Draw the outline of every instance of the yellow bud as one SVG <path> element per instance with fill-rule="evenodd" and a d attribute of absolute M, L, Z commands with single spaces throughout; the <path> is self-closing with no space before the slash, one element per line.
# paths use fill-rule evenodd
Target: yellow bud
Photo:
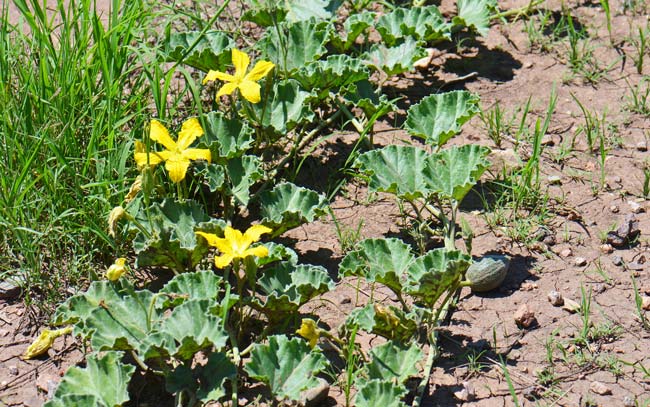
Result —
<path fill-rule="evenodd" d="M 321 330 L 317 326 L 316 322 L 313 319 L 302 319 L 301 327 L 295 332 L 309 341 L 309 344 L 311 348 L 315 347 L 321 334 Z"/>
<path fill-rule="evenodd" d="M 106 273 L 106 278 L 110 281 L 116 282 L 126 271 L 126 260 L 127 259 L 123 258 L 116 259 L 114 264 L 109 267 Z"/>
<path fill-rule="evenodd" d="M 128 193 L 125 197 L 124 201 L 127 203 L 131 202 L 137 195 L 142 189 L 142 177 L 140 174 L 134 181 L 134 183 L 132 184 Z"/>
<path fill-rule="evenodd" d="M 111 210 L 108 220 L 108 232 L 111 237 L 115 238 L 116 234 L 117 225 L 119 220 L 125 216 L 125 209 L 121 206 L 117 206 Z"/>
<path fill-rule="evenodd" d="M 47 352 L 52 345 L 55 339 L 60 336 L 71 333 L 72 331 L 72 327 L 61 328 L 63 329 L 54 330 L 44 329 L 39 336 L 26 350 L 22 356 L 23 359 L 31 359 L 41 355 Z"/>

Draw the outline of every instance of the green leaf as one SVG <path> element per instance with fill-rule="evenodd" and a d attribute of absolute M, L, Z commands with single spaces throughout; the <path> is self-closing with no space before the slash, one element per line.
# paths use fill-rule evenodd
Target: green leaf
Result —
<path fill-rule="evenodd" d="M 370 77 L 368 70 L 362 60 L 342 54 L 329 56 L 327 59 L 313 62 L 298 70 L 293 76 L 301 83 L 302 87 L 308 90 L 317 90 L 321 92 L 330 90 L 334 91 L 362 80 L 366 80 Z"/>
<path fill-rule="evenodd" d="M 181 203 L 171 199 L 165 199 L 159 203 L 153 203 L 148 209 L 142 208 L 135 217 L 137 221 L 149 233 L 146 235 L 132 224 L 130 230 L 138 232 L 133 244 L 137 256 L 136 261 L 137 267 L 150 266 L 164 266 L 172 268 L 179 272 L 193 270 L 207 253 L 209 247 L 203 242 L 196 241 L 195 228 L 198 223 L 211 220 L 205 213 L 202 206 L 195 201 L 187 200 Z"/>
<path fill-rule="evenodd" d="M 210 308 L 214 303 L 213 301 L 192 299 L 176 307 L 169 316 L 156 326 L 156 332 L 150 341 L 160 343 L 170 355 L 185 360 L 190 360 L 196 352 L 206 348 L 214 347 L 218 349 L 225 346 L 228 336 L 227 332 L 223 329 L 221 319 L 210 312 Z"/>
<path fill-rule="evenodd" d="M 369 350 L 373 360 L 365 366 L 369 379 L 375 379 L 390 380 L 402 384 L 410 377 L 418 375 L 419 371 L 417 367 L 418 362 L 422 359 L 423 354 L 418 345 L 414 343 L 407 347 L 403 344 L 392 341 L 390 341 Z"/>
<path fill-rule="evenodd" d="M 242 17 L 242 21 L 250 21 L 262 27 L 268 27 L 281 22 L 285 20 L 287 11 L 279 2 L 270 2 L 273 6 L 269 8 L 269 2 L 266 0 L 246 0 L 247 6 L 248 6 Z"/>
<path fill-rule="evenodd" d="M 345 276 L 362 276 L 369 282 L 377 282 L 385 285 L 393 291 L 400 294 L 402 290 L 400 279 L 416 257 L 411 253 L 410 247 L 399 239 L 390 238 L 388 239 L 368 239 L 364 240 L 358 244 L 359 249 L 348 253 L 341 262 L 339 268 L 340 275 Z"/>
<path fill-rule="evenodd" d="M 431 156 L 429 160 L 429 176 L 427 182 L 431 190 L 446 199 L 452 199 L 459 203 L 476 183 L 485 170 L 490 164 L 487 158 L 490 152 L 489 148 L 477 145 L 464 145 L 451 147 Z"/>
<path fill-rule="evenodd" d="M 463 272 L 468 268 L 471 263 L 471 257 L 456 250 L 448 250 L 443 248 L 439 248 L 428 252 L 427 254 L 416 259 L 408 269 L 406 277 L 403 282 L 405 292 L 415 297 L 423 302 L 427 307 L 433 307 L 440 296 L 460 280 Z"/>
<path fill-rule="evenodd" d="M 345 336 L 356 327 L 368 332 L 384 337 L 390 340 L 395 340 L 399 342 L 406 342 L 411 340 L 417 331 L 419 325 L 417 316 L 414 312 L 406 313 L 400 308 L 392 306 L 387 307 L 377 303 L 373 303 L 361 308 L 355 308 L 348 316 L 343 326 L 343 335 Z"/>
<path fill-rule="evenodd" d="M 268 345 L 255 344 L 251 353 L 251 361 L 244 366 L 249 376 L 268 384 L 273 394 L 281 398 L 286 398 L 298 401 L 302 391 L 316 387 L 319 383 L 315 376 L 329 365 L 327 360 L 319 351 L 310 349 L 306 342 L 298 338 L 289 339 L 282 334 L 268 337 Z"/>
<path fill-rule="evenodd" d="M 298 260 L 298 256 L 294 250 L 284 245 L 273 242 L 264 243 L 269 252 L 267 256 L 263 257 L 252 257 L 258 267 L 275 262 L 285 260 L 291 264 L 297 264 Z"/>
<path fill-rule="evenodd" d="M 334 284 L 328 274 L 326 269 L 320 266 L 308 265 L 295 265 L 288 261 L 284 261 L 265 271 L 263 276 L 258 279 L 257 284 L 262 295 L 266 297 L 265 302 L 259 304 L 269 313 L 284 317 L 277 313 L 289 313 L 296 312 L 300 307 L 311 299 L 334 288 Z"/>
<path fill-rule="evenodd" d="M 103 406 L 112 407 L 119 406 L 130 400 L 127 389 L 129 381 L 135 370 L 134 366 L 121 363 L 123 352 L 107 352 L 100 356 L 93 353 L 86 358 L 86 368 L 81 368 L 74 366 L 69 368 L 60 383 L 51 401 L 44 405 L 48 407 L 61 406 Z"/>
<path fill-rule="evenodd" d="M 492 11 L 496 6 L 496 0 L 458 0 L 457 2 L 458 16 L 455 16 L 452 20 L 453 24 L 456 25 L 470 28 L 477 32 L 483 36 L 487 35 L 490 25 L 490 16 Z"/>
<path fill-rule="evenodd" d="M 96 281 L 92 283 L 86 291 L 71 297 L 57 307 L 53 319 L 53 325 L 62 325 L 75 324 L 75 335 L 87 333 L 83 327 L 84 321 L 94 310 L 98 308 L 100 303 L 110 303 L 116 301 L 120 301 L 123 296 L 127 295 L 127 290 L 125 290 L 122 284 L 127 285 L 131 284 L 122 279 L 116 283 L 106 281 Z"/>
<path fill-rule="evenodd" d="M 289 80 L 281 81 L 274 84 L 271 95 L 265 97 L 265 89 L 262 90 L 262 102 L 254 105 L 253 107 L 257 120 L 265 127 L 271 127 L 274 131 L 283 136 L 289 131 L 293 129 L 299 124 L 313 120 L 314 116 L 313 110 L 309 104 L 312 94 L 303 90 L 298 82 L 290 78 Z"/>
<path fill-rule="evenodd" d="M 195 394 L 198 399 L 204 403 L 212 401 L 218 401 L 226 395 L 225 380 L 231 380 L 235 377 L 237 372 L 235 366 L 225 354 L 220 352 L 214 352 L 209 355 L 206 365 L 194 365 L 193 369 L 184 365 L 180 365 L 166 377 L 167 390 L 171 393 L 177 393 L 184 390 Z"/>
<path fill-rule="evenodd" d="M 405 146 L 391 145 L 381 149 L 369 151 L 359 156 L 356 160 L 354 166 L 359 169 L 361 173 L 369 177 L 369 187 L 372 191 L 393 193 L 399 197 L 408 200 L 425 197 L 429 192 L 427 174 L 426 174 L 428 163 L 429 154 L 423 150 L 412 146 Z"/>
<path fill-rule="evenodd" d="M 371 118 L 375 115 L 377 119 L 393 111 L 397 110 L 397 106 L 393 102 L 389 100 L 385 94 L 378 95 L 376 87 L 367 80 L 361 80 L 347 87 L 343 93 L 344 98 L 356 107 L 361 109 L 367 118 Z"/>
<path fill-rule="evenodd" d="M 389 76 L 395 75 L 413 70 L 413 63 L 426 55 L 426 50 L 418 45 L 417 42 L 410 37 L 408 37 L 403 44 L 393 47 L 388 47 L 383 44 L 376 44 L 372 46 L 370 50 L 365 56 L 365 60 L 367 65 L 377 70 L 383 71 Z"/>
<path fill-rule="evenodd" d="M 223 165 L 216 164 L 203 161 L 199 161 L 194 164 L 195 174 L 203 178 L 209 189 L 212 192 L 223 189 L 225 181 L 225 171 Z"/>
<path fill-rule="evenodd" d="M 235 118 L 228 118 L 221 112 L 217 112 L 213 111 L 204 116 L 204 127 L 205 135 L 199 140 L 210 149 L 212 156 L 212 160 L 223 164 L 229 159 L 242 155 L 250 148 L 253 143 L 253 129 L 249 127 L 247 123 Z"/>
<path fill-rule="evenodd" d="M 163 306 L 165 308 L 178 306 L 189 299 L 196 300 L 216 300 L 219 294 L 222 290 L 221 288 L 222 278 L 209 271 L 202 271 L 198 272 L 186 273 L 176 276 L 165 285 L 159 292 L 168 295 L 164 297 Z"/>
<path fill-rule="evenodd" d="M 225 33 L 221 31 L 208 31 L 199 37 L 200 32 L 195 31 L 180 33 L 173 33 L 167 39 L 165 45 L 165 52 L 169 61 L 181 62 L 205 72 L 212 70 L 224 71 L 231 60 L 231 49 L 236 46 L 235 42 Z M 189 48 L 199 39 L 195 47 Z"/>
<path fill-rule="evenodd" d="M 274 235 L 278 235 L 289 229 L 296 227 L 307 222 L 312 222 L 318 217 L 324 214 L 327 206 L 327 201 L 325 197 L 311 190 L 296 185 L 291 183 L 280 183 L 274 187 L 271 191 L 267 191 L 260 195 L 260 199 L 262 222 L 266 225 L 274 229 Z"/>
<path fill-rule="evenodd" d="M 427 144 L 439 147 L 443 145 L 452 137 L 460 131 L 462 125 L 468 121 L 479 112 L 479 97 L 466 91 L 453 91 L 445 93 L 430 95 L 421 100 L 421 102 L 411 107 L 408 111 L 405 127 L 411 135 L 425 139 Z"/>
<path fill-rule="evenodd" d="M 376 13 L 368 11 L 363 11 L 363 12 L 350 15 L 344 22 L 342 33 L 331 31 L 330 42 L 339 52 L 343 53 L 351 48 L 357 38 L 369 28 L 375 25 L 375 21 Z"/>
<path fill-rule="evenodd" d="M 396 386 L 392 381 L 388 380 L 372 379 L 358 385 L 358 391 L 353 404 L 357 407 L 407 407 L 400 399 L 407 393 L 405 386 Z"/>
<path fill-rule="evenodd" d="M 446 39 L 450 39 L 451 33 L 451 26 L 444 18 L 436 5 L 431 6 L 404 8 L 396 8 L 391 12 L 380 17 L 377 23 L 376 29 L 380 34 L 385 43 L 390 46 L 396 45 L 402 38 L 413 38 L 420 41 L 431 42 Z"/>
<path fill-rule="evenodd" d="M 331 30 L 330 26 L 325 22 L 318 22 L 312 20 L 293 23 L 281 23 L 277 29 L 269 29 L 256 44 L 256 48 L 261 52 L 264 58 L 276 64 L 276 71 L 291 73 L 305 65 L 318 59 L 327 53 L 325 45 Z"/>
<path fill-rule="evenodd" d="M 328 9 L 331 3 L 335 3 L 328 0 L 285 0 L 285 6 L 288 11 L 286 18 L 287 21 L 294 22 L 307 21 L 311 19 L 322 20 L 330 19 L 332 16 L 332 12 Z"/>
<path fill-rule="evenodd" d="M 228 161 L 226 168 L 230 186 L 230 193 L 242 206 L 247 206 L 250 198 L 250 189 L 253 184 L 264 176 L 261 166 L 261 161 L 259 157 L 250 155 L 245 155 L 241 157 L 236 157 Z"/>

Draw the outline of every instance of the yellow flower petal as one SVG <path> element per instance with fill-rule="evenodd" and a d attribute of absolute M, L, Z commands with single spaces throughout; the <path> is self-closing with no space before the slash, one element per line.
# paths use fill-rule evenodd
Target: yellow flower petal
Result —
<path fill-rule="evenodd" d="M 254 81 L 256 82 L 262 79 L 267 76 L 267 74 L 276 66 L 272 62 L 266 61 L 259 61 L 249 73 L 245 76 L 244 80 Z"/>
<path fill-rule="evenodd" d="M 252 103 L 259 103 L 261 99 L 260 92 L 260 86 L 258 83 L 248 80 L 243 80 L 238 87 L 243 97 L 247 100 Z"/>
<path fill-rule="evenodd" d="M 184 122 L 178 136 L 177 147 L 180 150 L 184 150 L 188 149 L 191 144 L 197 139 L 195 138 L 201 137 L 204 133 L 199 121 L 197 118 L 190 118 Z"/>
<path fill-rule="evenodd" d="M 205 160 L 211 163 L 211 154 L 210 150 L 206 149 L 186 149 L 180 154 L 184 157 L 190 160 Z"/>
<path fill-rule="evenodd" d="M 242 252 L 242 256 L 240 257 L 244 258 L 249 256 L 253 256 L 261 258 L 267 257 L 269 252 L 267 247 L 263 245 L 258 245 L 258 246 L 251 248 L 248 249 Z"/>
<path fill-rule="evenodd" d="M 115 239 L 116 235 L 117 226 L 120 219 L 124 217 L 125 211 L 122 206 L 118 206 L 113 208 L 109 214 L 108 221 L 108 234 Z"/>
<path fill-rule="evenodd" d="M 226 83 L 221 87 L 217 93 L 216 97 L 217 99 L 222 96 L 232 94 L 237 88 L 237 84 L 233 82 L 229 82 L 227 83 Z"/>
<path fill-rule="evenodd" d="M 140 175 L 136 177 L 136 178 L 131 186 L 129 191 L 125 197 L 124 200 L 125 203 L 128 203 L 132 201 L 142 189 L 142 176 Z"/>
<path fill-rule="evenodd" d="M 262 234 L 267 234 L 272 232 L 272 229 L 269 228 L 263 225 L 257 224 L 259 225 L 254 225 L 247 229 L 245 233 L 245 237 L 247 237 L 251 243 L 259 241 L 260 238 Z"/>
<path fill-rule="evenodd" d="M 214 260 L 216 268 L 224 268 L 228 266 L 233 260 L 234 256 L 230 254 L 224 254 L 220 256 L 215 256 Z"/>
<path fill-rule="evenodd" d="M 134 157 L 138 167 L 143 167 L 147 165 L 154 166 L 166 160 L 170 157 L 171 153 L 170 151 L 160 151 L 162 152 L 140 153 L 135 153 Z"/>
<path fill-rule="evenodd" d="M 231 82 L 235 81 L 235 77 L 231 75 L 218 71 L 210 70 L 206 76 L 203 80 L 203 84 L 205 84 L 210 81 L 219 80 L 226 82 Z"/>
<path fill-rule="evenodd" d="M 126 258 L 118 258 L 113 265 L 109 267 L 106 273 L 106 278 L 110 281 L 116 282 L 126 271 Z"/>
<path fill-rule="evenodd" d="M 250 244 L 245 242 L 244 235 L 240 231 L 233 228 L 229 226 L 227 226 L 224 231 L 224 238 L 230 246 L 230 250 L 236 255 L 244 251 Z M 227 251 L 219 248 L 220 251 Z"/>
<path fill-rule="evenodd" d="M 167 129 L 158 121 L 154 119 L 155 120 L 151 120 L 150 127 L 150 139 L 160 143 L 168 150 L 174 151 L 176 148 L 176 144 L 171 138 Z"/>
<path fill-rule="evenodd" d="M 217 246 L 217 240 L 223 240 L 214 234 L 197 231 L 195 234 L 203 237 L 210 246 Z"/>
<path fill-rule="evenodd" d="M 55 339 L 60 336 L 68 334 L 72 332 L 72 327 L 61 328 L 63 329 L 54 330 L 44 329 L 39 336 L 26 350 L 22 356 L 23 359 L 31 359 L 35 357 L 39 356 L 47 352 L 47 351 L 52 345 Z"/>
<path fill-rule="evenodd" d="M 296 332 L 298 334 L 309 341 L 309 344 L 311 348 L 315 347 L 320 336 L 321 331 L 317 326 L 316 322 L 314 320 L 305 318 L 306 319 L 302 319 L 301 326 Z"/>
<path fill-rule="evenodd" d="M 235 73 L 234 78 L 240 79 L 244 77 L 246 73 L 246 69 L 247 69 L 250 63 L 250 59 L 247 54 L 236 49 L 232 49 L 232 61 L 235 68 Z"/>
<path fill-rule="evenodd" d="M 188 168 L 190 163 L 189 159 L 185 158 L 180 155 L 176 155 L 168 159 L 165 163 L 165 167 L 167 170 L 170 178 L 172 182 L 177 183 L 181 181 L 185 178 L 186 174 Z"/>

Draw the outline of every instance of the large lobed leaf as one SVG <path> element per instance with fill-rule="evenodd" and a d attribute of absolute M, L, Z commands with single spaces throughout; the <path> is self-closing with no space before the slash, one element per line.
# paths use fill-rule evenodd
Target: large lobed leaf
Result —
<path fill-rule="evenodd" d="M 315 61 L 298 70 L 293 76 L 299 81 L 303 88 L 316 91 L 322 93 L 330 90 L 335 91 L 341 88 L 362 80 L 366 80 L 370 77 L 368 70 L 362 60 L 342 54 L 330 56 L 324 60 Z"/>
<path fill-rule="evenodd" d="M 168 60 L 181 62 L 205 72 L 212 70 L 224 71 L 231 60 L 231 49 L 235 47 L 235 42 L 225 33 L 221 31 L 208 31 L 202 35 L 197 31 L 191 31 L 182 33 L 173 33 L 167 39 L 165 45 L 165 50 Z"/>
<path fill-rule="evenodd" d="M 451 26 L 444 18 L 436 5 L 431 6 L 404 8 L 396 8 L 392 12 L 385 14 L 379 18 L 376 28 L 385 43 L 390 46 L 397 45 L 401 39 L 408 38 L 413 38 L 420 41 L 430 42 L 445 39 L 449 39 L 451 34 L 450 30 Z"/>
<path fill-rule="evenodd" d="M 413 343 L 409 346 L 393 341 L 392 340 L 373 348 L 369 351 L 372 358 L 371 362 L 364 367 L 369 379 L 373 379 L 390 380 L 401 384 L 405 382 L 409 377 L 416 376 L 419 372 L 417 365 L 422 359 L 423 354 L 417 344 Z"/>
<path fill-rule="evenodd" d="M 367 65 L 376 70 L 383 71 L 387 76 L 392 76 L 413 70 L 413 63 L 426 55 L 426 50 L 418 45 L 416 41 L 409 36 L 402 44 L 393 47 L 389 47 L 383 44 L 375 44 L 371 47 L 370 51 L 365 54 L 365 60 Z"/>
<path fill-rule="evenodd" d="M 354 405 L 357 407 L 406 407 L 406 404 L 401 401 L 402 397 L 408 392 L 402 384 L 397 386 L 390 380 L 373 379 L 362 383 L 358 383 L 358 391 L 355 397 Z"/>
<path fill-rule="evenodd" d="M 286 72 L 290 74 L 309 63 L 317 60 L 328 52 L 325 46 L 332 28 L 326 23 L 313 20 L 290 23 L 286 22 L 279 25 L 277 29 L 269 29 L 256 45 L 265 59 L 269 60 L 277 66 L 276 70 L 281 73 Z"/>
<path fill-rule="evenodd" d="M 271 191 L 267 191 L 260 195 L 261 214 L 263 223 L 274 229 L 274 235 L 278 235 L 289 229 L 296 227 L 307 222 L 312 222 L 318 217 L 324 214 L 328 202 L 324 196 L 306 188 L 290 183 L 280 183 L 274 187 Z"/>
<path fill-rule="evenodd" d="M 446 199 L 451 199 L 457 202 L 461 202 L 465 196 L 476 183 L 485 170 L 490 164 L 487 158 L 490 152 L 489 148 L 483 146 L 473 145 L 464 145 L 459 147 L 455 146 L 441 151 L 433 155 L 429 160 L 429 173 L 435 175 L 428 178 L 427 182 L 430 188 L 433 192 Z"/>
<path fill-rule="evenodd" d="M 253 130 L 246 122 L 233 118 L 227 118 L 222 112 L 214 111 L 204 116 L 203 124 L 205 135 L 199 140 L 210 149 L 213 161 L 224 163 L 229 159 L 242 155 L 250 148 L 253 143 Z"/>
<path fill-rule="evenodd" d="M 177 393 L 181 391 L 189 391 L 195 394 L 198 399 L 204 403 L 212 401 L 218 401 L 226 395 L 225 381 L 234 379 L 237 373 L 236 367 L 224 353 L 220 352 L 214 352 L 209 355 L 207 363 L 190 368 L 186 365 L 180 365 L 169 374 L 166 379 L 167 390 L 171 393 Z"/>
<path fill-rule="evenodd" d="M 359 36 L 367 31 L 370 27 L 374 26 L 375 22 L 376 13 L 368 11 L 363 11 L 363 12 L 350 15 L 343 23 L 343 32 L 339 34 L 338 32 L 334 31 L 331 32 L 330 41 L 331 45 L 339 51 L 343 53 L 351 48 Z"/>
<path fill-rule="evenodd" d="M 292 79 L 276 82 L 267 97 L 266 89 L 262 89 L 262 101 L 252 107 L 257 119 L 263 126 L 272 128 L 275 132 L 284 137 L 288 131 L 292 130 L 299 124 L 311 121 L 314 117 L 314 113 L 308 102 L 312 99 L 312 94 L 302 89 L 299 83 Z"/>
<path fill-rule="evenodd" d="M 406 313 L 400 308 L 395 307 L 391 305 L 387 307 L 380 304 L 374 303 L 355 309 L 350 313 L 342 327 L 343 332 L 343 336 L 357 328 L 395 341 L 404 343 L 410 341 L 416 333 L 419 325 L 420 320 L 415 312 Z"/>
<path fill-rule="evenodd" d="M 419 103 L 410 107 L 405 124 L 406 129 L 411 135 L 423 138 L 427 144 L 439 147 L 443 145 L 452 137 L 459 132 L 463 124 L 479 112 L 479 97 L 466 91 L 454 91 L 445 93 L 427 96 Z"/>
<path fill-rule="evenodd" d="M 484 36 L 488 34 L 490 23 L 490 16 L 497 4 L 496 0 L 458 0 L 457 3 L 458 15 L 454 17 L 452 21 L 456 25 L 467 27 L 475 31 Z"/>
<path fill-rule="evenodd" d="M 268 344 L 255 344 L 251 353 L 251 360 L 244 366 L 249 376 L 267 384 L 274 395 L 283 398 L 287 398 L 296 401 L 300 399 L 300 393 L 305 390 L 316 387 L 319 383 L 315 376 L 328 366 L 327 359 L 316 349 L 312 350 L 306 342 L 298 338 L 289 339 L 282 334 L 268 337 Z"/>

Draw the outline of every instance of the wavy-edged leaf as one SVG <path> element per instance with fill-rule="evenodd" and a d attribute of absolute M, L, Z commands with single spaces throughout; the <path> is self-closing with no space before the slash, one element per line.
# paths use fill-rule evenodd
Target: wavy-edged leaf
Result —
<path fill-rule="evenodd" d="M 221 290 L 222 278 L 209 271 L 200 271 L 198 272 L 186 273 L 176 276 L 171 280 L 167 282 L 160 292 L 166 294 L 162 303 L 163 308 L 175 307 L 190 299 L 195 300 L 216 300 Z"/>
<path fill-rule="evenodd" d="M 390 46 L 396 45 L 401 39 L 411 37 L 419 41 L 431 42 L 450 38 L 451 32 L 451 25 L 445 19 L 440 12 L 437 6 L 431 4 L 430 6 L 403 8 L 397 8 L 389 13 L 385 14 L 378 19 L 376 28 L 385 43 Z"/>
<path fill-rule="evenodd" d="M 452 22 L 456 25 L 467 27 L 477 32 L 483 36 L 487 35 L 490 25 L 490 16 L 492 11 L 496 6 L 496 0 L 458 0 L 457 5 L 458 15 L 453 18 Z"/>
<path fill-rule="evenodd" d="M 201 36 L 199 31 L 191 31 L 182 33 L 173 33 L 166 39 L 165 49 L 168 60 L 175 61 L 179 61 L 205 72 L 212 70 L 224 71 L 231 60 L 231 49 L 236 46 L 235 42 L 225 33 L 221 31 L 207 31 Z M 196 41 L 196 46 L 192 48 L 191 47 Z"/>
<path fill-rule="evenodd" d="M 247 5 L 245 12 L 242 15 L 242 20 L 253 22 L 258 25 L 264 27 L 268 27 L 284 21 L 288 11 L 277 2 L 271 2 L 272 6 L 270 8 L 268 0 L 244 0 Z"/>
<path fill-rule="evenodd" d="M 130 226 L 132 231 L 137 231 L 138 233 L 133 243 L 136 255 L 136 263 L 137 267 L 148 266 L 164 266 L 175 269 L 180 272 L 194 269 L 207 253 L 208 249 L 206 244 L 197 240 L 195 234 L 195 228 L 199 222 L 207 222 L 211 219 L 205 214 L 202 206 L 195 201 L 187 200 L 181 203 L 171 199 L 165 199 L 158 203 L 154 203 L 147 209 L 142 209 L 136 216 L 137 221 L 148 232 L 148 236 L 133 225 Z"/>
<path fill-rule="evenodd" d="M 283 136 L 289 131 L 295 128 L 298 124 L 310 121 L 314 118 L 314 113 L 309 104 L 312 94 L 302 89 L 299 83 L 292 79 L 275 82 L 270 97 L 266 97 L 266 90 L 262 88 L 262 102 L 255 104 L 253 107 L 256 116 L 263 126 L 271 128 Z"/>
<path fill-rule="evenodd" d="M 423 354 L 418 345 L 413 343 L 409 346 L 392 341 L 390 341 L 369 350 L 372 357 L 371 362 L 364 367 L 366 371 L 369 379 L 381 379 L 394 381 L 401 384 L 405 382 L 409 377 L 418 375 L 419 371 L 417 364 L 421 361 Z"/>
<path fill-rule="evenodd" d="M 261 179 L 264 175 L 259 157 L 250 155 L 245 155 L 240 157 L 236 157 L 228 161 L 226 168 L 229 181 L 229 193 L 242 205 L 247 207 L 250 197 L 250 188 L 257 181 Z"/>
<path fill-rule="evenodd" d="M 303 187 L 300 187 L 292 183 L 282 183 L 277 185 L 272 190 L 267 191 L 260 195 L 260 199 L 262 222 L 274 230 L 274 235 L 278 235 L 289 229 L 296 227 L 307 222 L 312 222 L 318 217 L 324 214 L 327 204 L 326 198 L 316 192 Z"/>
<path fill-rule="evenodd" d="M 123 352 L 107 352 L 100 356 L 93 353 L 86 358 L 86 368 L 81 368 L 74 366 L 69 368 L 59 384 L 52 400 L 44 405 L 48 407 L 69 406 L 105 406 L 110 407 L 119 406 L 129 401 L 129 395 L 127 390 L 128 384 L 135 370 L 134 366 L 121 363 Z"/>
<path fill-rule="evenodd" d="M 252 257 L 253 260 L 258 267 L 275 262 L 280 261 L 286 261 L 292 264 L 297 264 L 298 260 L 298 256 L 294 250 L 284 245 L 273 242 L 269 242 L 264 244 L 267 248 L 269 252 L 267 256 L 263 257 Z"/>
<path fill-rule="evenodd" d="M 424 150 L 411 146 L 390 145 L 384 148 L 367 152 L 359 156 L 356 160 L 354 166 L 359 169 L 361 173 L 369 177 L 369 189 L 373 191 L 393 193 L 399 197 L 409 200 L 424 197 L 430 192 L 427 181 L 427 170 L 429 154 Z"/>
<path fill-rule="evenodd" d="M 219 164 L 211 163 L 204 161 L 199 161 L 194 164 L 194 170 L 196 175 L 201 177 L 207 185 L 211 192 L 223 189 L 225 184 L 225 173 L 224 166 Z"/>
<path fill-rule="evenodd" d="M 441 151 L 431 156 L 429 160 L 429 172 L 431 175 L 427 180 L 430 189 L 442 197 L 460 202 L 476 183 L 485 170 L 490 164 L 486 157 L 490 154 L 490 148 L 477 145 L 464 145 L 462 146 L 455 146 Z"/>
<path fill-rule="evenodd" d="M 397 386 L 391 381 L 387 380 L 373 379 L 358 384 L 358 391 L 353 404 L 357 407 L 407 407 L 400 399 L 408 392 L 403 385 Z"/>
<path fill-rule="evenodd" d="M 360 308 L 355 308 L 348 316 L 343 326 L 343 336 L 357 328 L 361 329 L 367 332 L 382 336 L 390 340 L 394 340 L 400 342 L 406 342 L 412 339 L 417 331 L 419 325 L 417 315 L 412 312 L 407 314 L 402 309 L 392 306 L 387 307 L 377 303 L 373 303 Z"/>
<path fill-rule="evenodd" d="M 276 70 L 281 73 L 286 71 L 290 74 L 305 65 L 318 59 L 327 53 L 325 45 L 332 28 L 325 22 L 318 22 L 314 20 L 310 20 L 293 23 L 286 22 L 279 25 L 278 30 L 274 29 L 267 30 L 263 37 L 257 42 L 256 47 L 262 54 L 264 58 L 276 64 Z"/>
<path fill-rule="evenodd" d="M 385 239 L 366 239 L 357 244 L 358 249 L 348 253 L 341 262 L 339 268 L 340 275 L 345 276 L 361 276 L 370 282 L 377 282 L 385 285 L 393 291 L 397 293 L 401 293 L 402 288 L 400 280 L 401 276 L 405 273 L 411 263 L 415 260 L 415 256 L 411 252 L 410 247 L 401 240 L 394 238 Z"/>
<path fill-rule="evenodd" d="M 406 277 L 403 281 L 404 291 L 420 300 L 429 307 L 433 307 L 438 299 L 444 292 L 452 287 L 461 277 L 463 272 L 468 268 L 471 263 L 471 257 L 456 250 L 449 250 L 442 248 L 430 250 L 427 254 L 418 258 L 412 263 L 407 272 Z"/>
<path fill-rule="evenodd" d="M 253 130 L 247 123 L 235 118 L 228 118 L 221 112 L 213 111 L 204 116 L 204 127 L 205 135 L 200 139 L 202 144 L 205 144 L 211 151 L 212 161 L 223 163 L 234 157 L 243 155 L 253 144 Z"/>
<path fill-rule="evenodd" d="M 385 94 L 378 95 L 376 87 L 367 80 L 361 80 L 347 87 L 343 93 L 344 98 L 355 106 L 361 109 L 367 118 L 371 118 L 374 116 L 376 119 L 398 109 L 393 101 L 389 100 Z"/>
<path fill-rule="evenodd" d="M 268 344 L 255 344 L 251 353 L 251 360 L 245 365 L 245 369 L 249 376 L 263 382 L 269 386 L 273 394 L 281 398 L 287 398 L 293 400 L 299 400 L 302 391 L 316 387 L 319 383 L 315 376 L 328 366 L 327 359 L 316 349 L 312 350 L 306 342 L 298 338 L 289 339 L 282 334 L 268 337 Z"/>
<path fill-rule="evenodd" d="M 218 352 L 214 352 L 209 355 L 207 363 L 190 368 L 185 365 L 179 365 L 166 379 L 167 390 L 171 393 L 177 393 L 184 390 L 195 394 L 198 399 L 204 403 L 212 401 L 218 401 L 226 395 L 225 381 L 234 379 L 237 373 L 236 367 L 232 362 L 224 353 Z"/>
<path fill-rule="evenodd" d="M 110 303 L 115 301 L 119 301 L 126 295 L 128 295 L 128 290 L 123 287 L 131 284 L 121 278 L 116 284 L 109 281 L 96 281 L 92 283 L 86 291 L 71 297 L 57 307 L 53 319 L 53 325 L 63 325 L 74 324 L 75 336 L 86 332 L 83 327 L 85 319 L 98 307 L 100 303 Z"/>
<path fill-rule="evenodd" d="M 292 22 L 306 21 L 311 19 L 320 20 L 324 20 L 332 18 L 333 14 L 340 5 L 342 1 L 338 0 L 285 0 L 285 6 L 288 11 L 286 16 L 286 20 Z"/>
<path fill-rule="evenodd" d="M 257 300 L 268 313 L 267 315 L 276 315 L 283 318 L 282 313 L 292 313 L 297 311 L 300 307 L 311 299 L 334 288 L 334 284 L 328 274 L 326 269 L 321 266 L 307 265 L 297 265 L 284 261 L 265 271 L 263 276 L 258 279 L 257 284 L 262 295 L 266 297 L 264 302 Z"/>
<path fill-rule="evenodd" d="M 331 32 L 330 40 L 330 44 L 340 52 L 343 53 L 351 48 L 358 37 L 375 24 L 376 13 L 368 11 L 363 11 L 363 12 L 350 15 L 343 23 L 343 32 L 340 34 L 334 31 Z"/>
<path fill-rule="evenodd" d="M 343 54 L 339 54 L 330 56 L 324 60 L 315 61 L 298 70 L 294 75 L 304 89 L 320 91 L 335 90 L 369 78 L 369 72 L 362 60 Z"/>
<path fill-rule="evenodd" d="M 388 47 L 383 44 L 374 44 L 364 58 L 368 66 L 384 72 L 389 76 L 395 75 L 413 70 L 413 63 L 426 55 L 426 50 L 418 45 L 418 43 L 409 36 L 402 44 L 392 47 Z"/>
<path fill-rule="evenodd" d="M 452 137 L 460 131 L 462 125 L 468 121 L 479 112 L 479 97 L 466 91 L 454 91 L 428 96 L 422 99 L 421 102 L 409 108 L 405 125 L 407 131 L 414 136 L 423 138 L 427 144 L 439 147 L 443 145 Z"/>

